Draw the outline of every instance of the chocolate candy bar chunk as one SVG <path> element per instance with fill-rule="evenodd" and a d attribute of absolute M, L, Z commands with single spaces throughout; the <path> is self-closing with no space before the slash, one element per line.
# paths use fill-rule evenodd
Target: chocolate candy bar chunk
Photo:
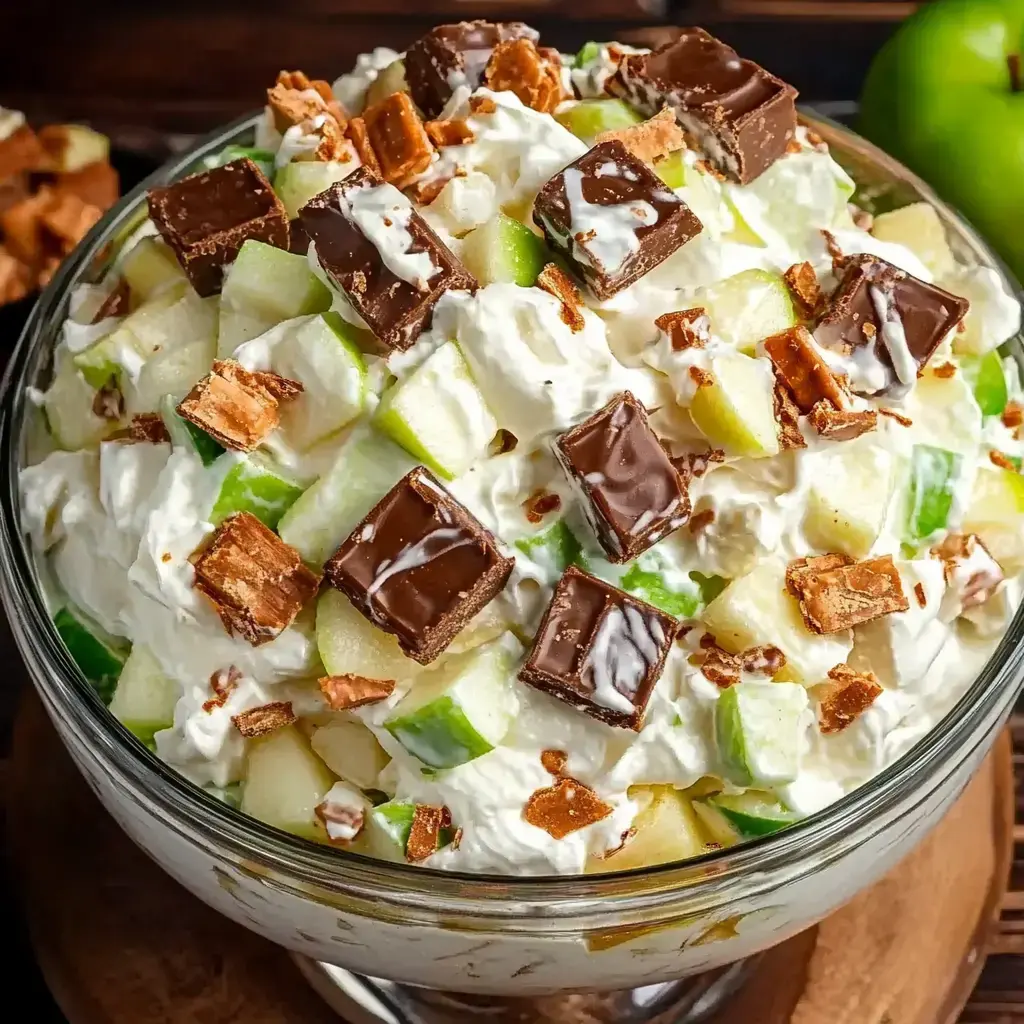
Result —
<path fill-rule="evenodd" d="M 743 185 L 754 180 L 783 155 L 796 130 L 795 89 L 751 61 L 740 58 L 735 51 L 700 28 L 687 28 L 674 40 L 649 53 L 629 55 L 621 63 L 616 74 L 608 83 L 608 91 L 621 97 L 650 117 L 666 105 L 673 110 L 683 129 L 692 135 L 718 170 Z"/>
<path fill-rule="evenodd" d="M 645 275 L 703 229 L 698 217 L 641 161 L 631 154 L 620 140 L 611 140 L 598 144 L 549 180 L 541 189 L 535 201 L 534 221 L 544 232 L 550 245 L 561 253 L 599 299 L 607 299 Z"/>
<path fill-rule="evenodd" d="M 814 334 L 815 341 L 821 346 L 855 361 L 860 372 L 850 374 L 850 388 L 858 394 L 900 394 L 912 386 L 920 369 L 925 365 L 943 340 L 968 312 L 969 302 L 934 285 L 923 282 L 879 258 L 864 253 L 847 258 L 839 270 L 840 282 Z M 874 359 L 864 360 L 864 354 L 873 351 Z"/>
<path fill-rule="evenodd" d="M 480 20 L 437 26 L 410 47 L 405 56 L 405 72 L 410 92 L 417 105 L 427 118 L 437 118 L 456 88 L 463 85 L 474 91 L 480 84 L 494 48 L 502 42 L 523 37 L 536 43 L 540 35 L 535 30 L 520 22 L 493 23 Z"/>
<path fill-rule="evenodd" d="M 680 625 L 677 619 L 572 566 L 563 575 L 543 619 L 528 658 L 518 677 L 525 683 L 573 705 L 609 725 L 640 730 L 646 706 L 661 673 L 667 653 Z"/>
<path fill-rule="evenodd" d="M 327 581 L 344 593 L 373 624 L 396 636 L 404 652 L 424 665 L 436 659 L 471 617 L 498 594 L 507 581 L 515 561 L 499 552 L 495 538 L 422 467 L 417 467 L 398 482 L 346 539 L 324 568 Z"/>
<path fill-rule="evenodd" d="M 193 175 L 167 187 L 151 189 L 148 194 L 149 214 L 161 235 L 171 248 L 198 294 L 205 297 L 220 292 L 224 267 L 234 261 L 245 240 L 255 239 L 283 249 L 289 249 L 289 229 L 286 211 L 265 177 L 251 160 L 244 158 L 219 167 Z"/>
<path fill-rule="evenodd" d="M 477 282 L 416 211 L 406 196 L 365 166 L 314 198 L 300 211 L 301 223 L 315 245 L 320 265 L 344 293 L 386 351 L 408 349 L 429 324 L 436 302 L 447 289 L 476 290 Z"/>
<path fill-rule="evenodd" d="M 554 447 L 561 463 L 582 494 L 589 519 L 610 560 L 619 563 L 633 559 L 669 533 L 688 522 L 691 506 L 686 485 L 650 426 L 645 409 L 630 392 L 623 392 L 587 420 L 557 439 Z"/>

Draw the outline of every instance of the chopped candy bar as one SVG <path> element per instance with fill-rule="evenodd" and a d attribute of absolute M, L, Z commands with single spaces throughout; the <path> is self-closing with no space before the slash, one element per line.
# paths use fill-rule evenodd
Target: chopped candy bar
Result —
<path fill-rule="evenodd" d="M 855 385 L 853 389 L 862 394 L 891 394 L 904 392 L 913 385 L 919 372 L 943 340 L 963 319 L 969 308 L 969 303 L 936 286 L 923 282 L 881 259 L 868 255 L 856 255 L 840 262 L 840 282 L 814 334 L 815 339 L 822 347 L 846 356 L 871 344 L 881 372 L 880 386 L 874 389 Z"/>
<path fill-rule="evenodd" d="M 539 36 L 535 30 L 520 22 L 494 23 L 485 20 L 437 26 L 410 47 L 405 56 L 405 73 L 412 98 L 428 118 L 438 117 L 456 88 L 464 86 L 473 92 L 479 86 L 494 49 L 501 42 L 522 38 L 536 42 Z"/>
<path fill-rule="evenodd" d="M 618 140 L 637 158 L 648 164 L 652 164 L 657 160 L 686 147 L 685 137 L 675 116 L 670 109 L 666 108 L 644 122 L 624 128 L 600 132 L 595 141 L 599 143 L 612 140 Z"/>
<path fill-rule="evenodd" d="M 319 143 L 311 153 L 312 159 L 323 161 L 339 160 L 346 149 L 345 140 L 345 126 L 347 122 L 342 114 L 339 120 L 340 107 L 335 103 L 330 103 L 315 89 L 308 87 L 304 89 L 291 88 L 282 83 L 281 78 L 287 74 L 282 73 L 277 84 L 267 91 L 268 105 L 274 117 L 275 126 L 282 134 L 296 126 L 305 135 L 318 137 Z M 331 89 L 327 86 L 328 95 Z"/>
<path fill-rule="evenodd" d="M 690 309 L 662 314 L 655 319 L 655 325 L 668 335 L 673 351 L 683 351 L 690 348 L 705 348 L 711 338 L 711 326 L 710 319 L 703 307 L 696 307 Z"/>
<path fill-rule="evenodd" d="M 694 137 L 716 167 L 738 183 L 748 184 L 784 155 L 796 129 L 796 90 L 699 28 L 684 29 L 676 39 L 648 53 L 629 55 L 622 61 L 606 88 L 649 116 L 668 105 L 688 133 Z"/>
<path fill-rule="evenodd" d="M 401 189 L 429 167 L 434 151 L 433 146 L 408 94 L 404 92 L 396 92 L 362 113 L 367 143 L 373 150 L 380 173 L 384 180 Z"/>
<path fill-rule="evenodd" d="M 561 318 L 569 327 L 576 334 L 585 327 L 585 320 L 581 310 L 582 302 L 580 294 L 575 284 L 567 274 L 554 263 L 548 263 L 537 277 L 536 285 L 561 301 Z"/>
<path fill-rule="evenodd" d="M 167 187 L 151 189 L 148 196 L 149 214 L 161 235 L 174 252 L 198 294 L 208 296 L 220 291 L 225 266 L 232 263 L 245 240 L 256 239 L 284 249 L 289 247 L 288 217 L 284 207 L 261 172 L 251 160 L 244 158 L 219 167 L 193 175 Z"/>
<path fill-rule="evenodd" d="M 877 427 L 878 411 L 873 409 L 854 410 L 846 409 L 838 409 L 824 398 L 813 407 L 808 418 L 811 425 L 819 435 L 829 440 L 838 441 L 851 440 Z"/>
<path fill-rule="evenodd" d="M 414 863 L 424 860 L 437 851 L 442 828 L 450 824 L 451 816 L 447 808 L 442 806 L 416 805 L 406 845 L 406 858 L 409 862 Z"/>
<path fill-rule="evenodd" d="M 343 128 L 347 120 L 347 113 L 339 102 L 335 99 L 331 85 L 326 80 L 311 80 L 303 71 L 279 71 L 276 84 L 286 88 L 303 92 L 312 90 L 317 93 L 326 105 L 329 111 Z"/>
<path fill-rule="evenodd" d="M 777 370 L 775 370 L 774 407 L 775 417 L 779 427 L 780 449 L 787 450 L 806 448 L 807 444 L 800 427 L 799 421 L 800 411 L 793 399 L 792 394 Z"/>
<path fill-rule="evenodd" d="M 406 654 L 424 664 L 434 661 L 466 623 L 504 587 L 515 561 L 501 553 L 493 536 L 422 467 L 417 467 L 396 484 L 360 523 L 325 566 L 325 575 L 329 583 L 343 592 L 369 621 L 395 636 Z"/>
<path fill-rule="evenodd" d="M 701 222 L 646 164 L 634 157 L 620 141 L 602 142 L 550 179 L 541 189 L 535 201 L 534 220 L 541 227 L 552 247 L 562 254 L 599 299 L 607 299 L 649 272 L 702 230 Z"/>
<path fill-rule="evenodd" d="M 314 813 L 323 825 L 329 839 L 332 843 L 344 846 L 353 841 L 363 831 L 368 802 L 359 790 L 344 782 L 337 782 L 328 792 L 321 803 L 314 808 Z"/>
<path fill-rule="evenodd" d="M 177 407 L 178 414 L 198 426 L 225 447 L 243 451 L 253 451 L 279 423 L 279 405 L 299 394 L 304 389 L 300 383 L 289 380 L 269 371 L 251 372 L 233 360 L 215 361 L 211 373 L 197 383 Z"/>
<path fill-rule="evenodd" d="M 711 682 L 723 689 L 740 682 L 742 672 L 764 676 L 772 678 L 786 665 L 785 653 L 773 645 L 762 645 L 750 648 L 739 654 L 732 654 L 721 648 L 710 634 L 705 634 L 701 639 L 701 651 L 691 660 L 700 666 L 702 674 Z"/>
<path fill-rule="evenodd" d="M 232 717 L 232 721 L 242 736 L 252 738 L 267 735 L 279 729 L 292 724 L 297 720 L 290 702 L 272 702 L 267 704 L 244 711 Z"/>
<path fill-rule="evenodd" d="M 300 212 L 302 223 L 314 243 L 321 266 L 345 293 L 356 310 L 385 349 L 402 350 L 409 348 L 428 325 L 436 302 L 447 289 L 475 290 L 477 282 L 397 189 L 386 183 L 364 166 L 313 199 Z"/>
<path fill-rule="evenodd" d="M 27 173 L 20 173 L 5 179 L 0 179 L 0 215 L 10 208 L 25 200 L 30 195 L 29 186 L 30 181 Z"/>
<path fill-rule="evenodd" d="M 823 294 L 813 267 L 809 262 L 789 266 L 784 275 L 784 280 L 799 308 L 801 315 L 806 319 L 810 319 L 816 316 L 824 300 Z"/>
<path fill-rule="evenodd" d="M 930 553 L 944 562 L 944 574 L 947 584 L 957 595 L 964 609 L 983 604 L 991 598 L 1004 579 L 1004 573 L 979 537 L 974 534 L 950 534 L 938 545 Z"/>
<path fill-rule="evenodd" d="M 142 413 L 133 415 L 128 427 L 111 435 L 110 440 L 117 440 L 129 443 L 170 443 L 170 436 L 161 415 L 154 413 Z"/>
<path fill-rule="evenodd" d="M 908 611 L 909 603 L 904 593 L 900 576 L 890 555 L 852 564 L 846 556 L 836 554 L 797 560 L 788 565 L 786 577 L 787 587 L 798 600 L 808 630 L 820 634 L 835 633 L 894 612 Z"/>
<path fill-rule="evenodd" d="M 249 512 L 240 512 L 225 519 L 216 532 L 210 545 L 193 557 L 195 576 L 194 586 L 211 601 L 229 632 L 238 634 L 255 647 L 271 641 L 288 627 L 305 604 L 315 596 L 321 578 L 303 564 L 297 552 Z"/>
<path fill-rule="evenodd" d="M 130 300 L 130 289 L 125 279 L 119 278 L 114 287 L 99 305 L 90 322 L 96 324 L 108 318 L 122 317 L 128 313 Z"/>
<path fill-rule="evenodd" d="M 587 420 L 556 440 L 555 451 L 566 472 L 581 491 L 590 523 L 610 560 L 619 563 L 631 560 L 689 520 L 691 506 L 685 482 L 650 426 L 643 406 L 628 392 L 623 392 Z"/>
<path fill-rule="evenodd" d="M 524 105 L 544 113 L 552 113 L 565 97 L 561 83 L 560 62 L 547 59 L 538 49 L 534 41 L 528 38 L 522 37 L 499 43 L 495 48 L 485 69 L 484 78 L 486 85 L 493 91 L 512 91 Z"/>
<path fill-rule="evenodd" d="M 840 664 L 831 669 L 828 674 L 833 683 L 821 701 L 819 711 L 819 728 L 822 733 L 828 735 L 842 731 L 856 720 L 874 701 L 883 691 L 876 676 L 872 672 L 858 673 L 845 664 Z"/>
<path fill-rule="evenodd" d="M 43 186 L 35 195 L 31 195 L 9 207 L 0 215 L 0 228 L 6 249 L 17 259 L 31 267 L 37 267 L 42 264 L 45 254 L 45 240 L 41 220 L 43 215 L 53 202 L 55 193 L 47 186 Z"/>
<path fill-rule="evenodd" d="M 360 159 L 362 166 L 379 177 L 381 173 L 381 168 L 374 150 L 370 142 L 365 121 L 362 117 L 355 117 L 349 122 L 346 130 L 347 136 Z"/>
<path fill-rule="evenodd" d="M 612 806 L 599 798 L 593 790 L 574 779 L 560 778 L 553 786 L 535 791 L 530 797 L 523 811 L 523 819 L 528 823 L 543 830 L 558 840 L 609 816 L 613 810 Z"/>
<path fill-rule="evenodd" d="M 9 135 L 0 140 L 0 181 L 24 172 L 38 171 L 46 169 L 48 161 L 47 155 L 36 134 L 28 125 L 24 124 Z"/>
<path fill-rule="evenodd" d="M 351 674 L 324 677 L 319 680 L 319 687 L 332 710 L 348 710 L 379 702 L 388 698 L 394 690 L 396 684 L 395 680 L 373 679 Z"/>
<path fill-rule="evenodd" d="M 614 726 L 640 730 L 646 706 L 661 673 L 668 652 L 679 629 L 679 622 L 672 616 L 572 566 L 562 576 L 538 630 L 532 649 L 519 677 L 523 682 L 577 707 L 594 718 Z"/>
<path fill-rule="evenodd" d="M 472 130 L 464 119 L 455 119 L 453 120 L 436 120 L 428 122 L 424 126 L 428 137 L 435 147 L 442 148 L 448 146 L 469 144 L 474 138 Z"/>
<path fill-rule="evenodd" d="M 118 172 L 107 163 L 97 162 L 86 165 L 79 170 L 58 174 L 53 187 L 58 195 L 66 194 L 75 196 L 84 203 L 106 211 L 117 201 L 120 189 Z"/>
<path fill-rule="evenodd" d="M 0 245 L 0 305 L 17 301 L 27 296 L 32 289 L 33 283 L 31 268 L 17 259 Z"/>
<path fill-rule="evenodd" d="M 56 242 L 63 253 L 70 252 L 98 220 L 102 216 L 102 212 L 98 207 L 86 204 L 76 196 L 69 193 L 57 193 L 40 218 L 41 226 Z"/>
<path fill-rule="evenodd" d="M 774 365 L 778 375 L 786 385 L 801 413 L 808 414 L 819 401 L 826 400 L 839 409 L 846 403 L 839 383 L 828 366 L 815 350 L 812 337 L 806 329 L 798 326 L 787 329 L 764 340 L 764 349 Z"/>

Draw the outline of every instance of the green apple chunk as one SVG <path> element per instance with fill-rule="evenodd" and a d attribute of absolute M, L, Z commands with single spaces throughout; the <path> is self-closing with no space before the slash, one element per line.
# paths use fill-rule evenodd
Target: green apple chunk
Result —
<path fill-rule="evenodd" d="M 284 469 L 258 454 L 252 454 L 241 458 L 225 476 L 211 512 L 211 520 L 216 526 L 229 516 L 242 511 L 249 512 L 271 529 L 275 529 L 283 516 L 305 490 L 304 486 L 288 474 Z"/>
<path fill-rule="evenodd" d="M 316 622 L 316 637 L 319 653 L 328 675 L 351 674 L 380 679 L 407 680 L 423 672 L 423 667 L 405 655 L 392 635 L 385 633 L 366 619 L 342 593 L 329 587 L 321 595 L 317 603 Z"/>
<path fill-rule="evenodd" d="M 450 480 L 463 473 L 484 454 L 499 425 L 472 379 L 464 359 L 455 342 L 445 342 L 409 375 L 385 392 L 374 416 L 374 426 L 444 478 Z"/>
<path fill-rule="evenodd" d="M 287 404 L 281 412 L 281 426 L 290 444 L 304 450 L 345 426 L 359 415 L 364 406 L 366 394 L 366 368 L 363 356 L 357 344 L 358 331 L 346 322 L 335 311 L 317 315 L 289 333 L 273 346 L 271 357 L 272 369 L 284 377 L 302 382 L 304 390 L 296 400 Z"/>
<path fill-rule="evenodd" d="M 1019 472 L 995 467 L 984 467 L 978 471 L 972 492 L 972 500 L 964 516 L 961 531 L 978 535 L 992 556 L 1007 575 L 1014 575 L 1024 570 L 1024 477 Z"/>
<path fill-rule="evenodd" d="M 599 59 L 603 44 L 592 40 L 585 43 L 580 49 L 574 57 L 572 67 L 576 69 L 582 68 Z"/>
<path fill-rule="evenodd" d="M 274 180 L 275 154 L 271 151 L 259 148 L 233 144 L 227 146 L 217 153 L 207 156 L 203 161 L 203 167 L 207 169 L 218 168 L 234 161 L 247 158 L 253 162 L 269 181 Z M 294 218 L 294 213 L 288 215 Z"/>
<path fill-rule="evenodd" d="M 803 687 L 795 683 L 757 682 L 736 683 L 721 694 L 715 708 L 715 727 L 716 743 L 727 777 L 737 785 L 772 785 L 794 781 L 799 770 L 804 713 L 808 706 L 807 694 Z"/>
<path fill-rule="evenodd" d="M 289 219 L 294 220 L 298 215 L 300 210 L 309 200 L 325 191 L 334 183 L 343 179 L 355 169 L 355 161 L 343 162 L 302 160 L 288 163 L 273 176 L 274 190 L 285 207 Z"/>
<path fill-rule="evenodd" d="M 316 839 L 323 837 L 314 811 L 334 784 L 334 776 L 312 750 L 306 737 L 292 724 L 250 742 L 247 761 L 247 771 L 241 806 L 242 811 L 268 824 L 301 837 Z"/>
<path fill-rule="evenodd" d="M 688 173 L 684 157 L 685 150 L 679 150 L 656 161 L 653 165 L 653 169 L 667 186 L 672 189 L 678 189 L 687 185 Z M 695 176 L 700 172 L 694 172 Z"/>
<path fill-rule="evenodd" d="M 447 659 L 441 668 L 422 674 L 383 725 L 408 752 L 430 767 L 442 769 L 453 768 L 490 752 L 504 737 L 518 709 L 512 684 L 515 655 L 513 646 L 503 641 L 498 641 Z"/>
<path fill-rule="evenodd" d="M 554 115 L 562 125 L 579 138 L 590 143 L 602 132 L 623 129 L 642 122 L 643 118 L 640 114 L 621 100 L 613 98 L 605 99 L 582 99 Z"/>
<path fill-rule="evenodd" d="M 917 256 L 936 279 L 942 279 L 955 270 L 955 260 L 947 241 L 945 229 L 934 207 L 929 202 L 920 202 L 876 216 L 870 231 L 879 240 L 903 245 Z"/>
<path fill-rule="evenodd" d="M 500 212 L 493 218 L 467 234 L 463 240 L 461 255 L 463 263 L 483 285 L 498 283 L 510 283 L 525 287 L 532 286 L 543 268 L 551 259 L 551 254 L 542 239 L 522 223 Z"/>
<path fill-rule="evenodd" d="M 965 357 L 961 362 L 961 369 L 971 386 L 975 398 L 983 416 L 998 416 L 1003 412 L 1009 400 L 1008 389 L 1001 358 L 997 351 L 990 351 L 979 357 Z"/>
<path fill-rule="evenodd" d="M 240 782 L 234 782 L 222 787 L 211 784 L 207 784 L 202 787 L 207 793 L 236 810 L 241 809 L 242 795 L 245 786 Z"/>
<path fill-rule="evenodd" d="M 173 252 L 168 245 L 155 236 L 145 236 L 123 255 L 120 266 L 122 276 L 128 284 L 131 295 L 138 303 L 146 302 L 167 287 L 186 284 L 186 277 Z"/>
<path fill-rule="evenodd" d="M 534 562 L 542 568 L 553 582 L 558 579 L 568 566 L 577 562 L 582 554 L 582 546 L 564 520 L 560 519 L 550 526 L 534 535 L 516 540 L 514 545 Z"/>
<path fill-rule="evenodd" d="M 911 543 L 928 538 L 946 527 L 953 501 L 954 487 L 962 466 L 962 457 L 956 453 L 928 445 L 914 445 L 911 459 L 907 521 L 905 539 Z"/>
<path fill-rule="evenodd" d="M 54 624 L 71 657 L 105 703 L 110 703 L 129 652 L 127 643 L 109 635 L 80 611 L 65 605 L 54 615 Z"/>
<path fill-rule="evenodd" d="M 780 678 L 811 685 L 825 678 L 829 669 L 845 660 L 850 648 L 848 641 L 811 633 L 805 625 L 797 601 L 786 591 L 785 576 L 786 563 L 775 557 L 761 559 L 750 573 L 734 580 L 706 607 L 702 615 L 703 622 L 722 647 L 735 654 L 752 647 L 771 643 L 781 649 L 786 657 L 786 664 L 779 674 Z"/>
<path fill-rule="evenodd" d="M 799 820 L 800 816 L 787 808 L 776 796 L 764 792 L 748 791 L 740 794 L 729 795 L 722 793 L 711 796 L 704 802 L 704 807 L 712 813 L 720 816 L 729 827 L 741 838 L 753 838 L 774 833 Z M 707 820 L 702 813 L 702 820 Z"/>
<path fill-rule="evenodd" d="M 814 461 L 804 522 L 805 534 L 812 544 L 825 551 L 841 552 L 858 559 L 866 556 L 881 533 L 895 486 L 895 463 L 890 453 L 868 436 L 832 448 Z"/>
<path fill-rule="evenodd" d="M 278 531 L 281 538 L 299 552 L 304 561 L 316 566 L 322 566 L 366 514 L 416 463 L 405 451 L 383 436 L 369 429 L 357 429 L 344 443 L 331 467 L 299 498 L 280 521 Z"/>
<path fill-rule="evenodd" d="M 118 428 L 118 423 L 109 421 L 96 415 L 93 409 L 97 390 L 87 382 L 69 354 L 64 353 L 59 356 L 56 372 L 45 395 L 44 410 L 49 429 L 57 445 L 62 449 L 72 451 L 96 445 L 106 436 Z"/>
<path fill-rule="evenodd" d="M 60 173 L 72 173 L 78 171 L 91 164 L 109 160 L 110 141 L 107 136 L 81 125 L 50 126 L 49 132 L 60 132 L 63 136 L 63 143 L 55 156 L 54 170 Z"/>
<path fill-rule="evenodd" d="M 135 644 L 132 648 L 119 677 L 109 708 L 113 715 L 147 746 L 152 746 L 154 734 L 173 725 L 175 706 L 181 694 L 180 686 L 164 674 L 159 663 L 148 648 L 141 644 Z"/>
<path fill-rule="evenodd" d="M 404 859 L 412 826 L 416 811 L 416 804 L 410 801 L 398 800 L 389 800 L 374 807 L 368 816 L 366 826 L 369 849 L 373 855 L 386 860 L 399 861 Z M 447 827 L 439 830 L 437 849 L 440 850 L 452 842 L 456 829 Z"/>
<path fill-rule="evenodd" d="M 209 373 L 214 359 L 216 344 L 212 333 L 167 346 L 148 358 L 135 378 L 122 375 L 120 382 L 128 415 L 160 411 L 164 399 L 169 397 L 175 401 L 183 399 L 195 383 Z"/>
<path fill-rule="evenodd" d="M 622 589 L 634 594 L 671 615 L 683 618 L 692 618 L 704 604 L 700 586 L 688 576 L 673 580 L 668 573 L 641 567 L 646 560 L 642 558 L 631 565 L 621 578 L 620 585 Z"/>
<path fill-rule="evenodd" d="M 713 445 L 721 447 L 731 454 L 760 458 L 775 455 L 779 450 L 778 426 L 774 412 L 774 384 L 771 372 L 765 361 L 738 353 L 728 353 L 712 358 L 711 363 L 712 383 L 699 387 L 690 404 L 690 414 L 695 424 Z"/>
<path fill-rule="evenodd" d="M 187 448 L 195 453 L 206 466 L 210 465 L 225 452 L 225 448 L 211 436 L 194 424 L 177 415 L 178 399 L 173 395 L 165 395 L 160 404 L 160 413 L 174 446 Z"/>
<path fill-rule="evenodd" d="M 388 764 L 390 759 L 368 727 L 356 719 L 338 718 L 315 730 L 311 739 L 312 749 L 336 775 L 364 790 L 376 787 L 379 774 Z"/>
<path fill-rule="evenodd" d="M 752 353 L 761 340 L 795 325 L 798 319 L 789 290 L 780 276 L 761 269 L 750 269 L 699 291 L 692 304 L 704 307 L 710 317 L 713 333 L 742 352 Z"/>
<path fill-rule="evenodd" d="M 609 855 L 589 859 L 586 868 L 587 873 L 608 872 L 641 868 L 700 856 L 708 850 L 708 844 L 691 800 L 675 788 L 665 785 L 631 787 L 628 795 L 642 806 L 632 823 L 634 833 L 621 849 Z"/>
<path fill-rule="evenodd" d="M 408 84 L 406 80 L 404 60 L 398 59 L 385 67 L 370 84 L 367 90 L 365 101 L 365 107 L 372 106 L 397 92 L 408 92 Z"/>

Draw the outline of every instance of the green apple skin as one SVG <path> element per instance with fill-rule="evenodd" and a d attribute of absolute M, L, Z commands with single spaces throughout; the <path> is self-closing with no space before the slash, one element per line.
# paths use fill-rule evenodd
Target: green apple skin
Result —
<path fill-rule="evenodd" d="M 114 642 L 104 637 L 99 627 L 87 620 L 75 610 L 66 607 L 59 610 L 54 617 L 54 624 L 70 655 L 105 704 L 109 704 L 114 695 L 118 680 L 128 656 L 128 650 L 118 648 Z"/>
<path fill-rule="evenodd" d="M 573 134 L 585 141 L 591 141 L 599 134 L 606 131 L 624 129 L 641 122 L 643 118 L 635 111 L 621 100 L 612 98 L 604 99 L 583 99 L 556 115 L 556 119 Z"/>
<path fill-rule="evenodd" d="M 960 365 L 965 376 L 970 383 L 976 400 L 983 416 L 998 416 L 1004 411 L 1009 399 L 1008 389 L 1001 358 L 997 350 L 993 350 L 978 358 L 965 358 Z"/>
<path fill-rule="evenodd" d="M 281 471 L 256 457 L 249 457 L 238 462 L 226 475 L 211 513 L 211 521 L 216 525 L 232 514 L 242 511 L 250 512 L 270 529 L 276 529 L 282 517 L 301 495 L 305 488 Z"/>
<path fill-rule="evenodd" d="M 1024 52 L 1024 5 L 1017 0 L 941 0 L 923 5 L 881 49 L 868 76 L 861 100 L 860 131 L 922 176 L 966 216 L 994 244 L 1019 279 L 1024 279 L 1024 162 L 1024 92 L 1014 91 L 1007 58 Z"/>
<path fill-rule="evenodd" d="M 961 469 L 962 457 L 944 449 L 926 445 L 915 445 L 912 453 L 910 495 L 906 540 L 912 543 L 929 537 L 946 526 L 952 506 L 954 482 Z"/>

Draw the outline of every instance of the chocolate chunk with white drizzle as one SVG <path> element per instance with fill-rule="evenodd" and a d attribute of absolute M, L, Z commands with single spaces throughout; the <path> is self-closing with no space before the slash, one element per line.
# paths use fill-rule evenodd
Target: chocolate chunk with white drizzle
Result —
<path fill-rule="evenodd" d="M 650 426 L 644 406 L 631 394 L 624 391 L 591 417 L 556 440 L 555 450 L 560 462 L 581 493 L 589 521 L 612 563 L 628 562 L 689 520 L 691 506 L 686 484 Z"/>
<path fill-rule="evenodd" d="M 478 283 L 397 188 L 385 182 L 367 167 L 363 167 L 315 197 L 300 211 L 301 223 L 314 244 L 321 267 L 343 292 L 385 350 L 408 350 L 422 331 L 428 327 L 437 300 L 448 289 L 475 290 Z"/>
<path fill-rule="evenodd" d="M 665 659 L 681 624 L 672 616 L 572 566 L 563 575 L 538 630 L 532 650 L 519 676 L 522 681 L 565 702 L 610 725 L 640 730 L 646 707 L 663 668 Z"/>
<path fill-rule="evenodd" d="M 969 311 L 969 301 L 920 280 L 885 261 L 869 254 L 858 254 L 844 259 L 839 268 L 840 282 L 813 336 L 819 346 L 837 355 L 832 368 L 847 373 L 851 390 L 858 394 L 899 396 L 911 389 L 921 368 L 925 366 L 939 345 Z"/>
<path fill-rule="evenodd" d="M 348 597 L 356 608 L 373 624 L 396 637 L 404 652 L 425 665 L 440 655 L 466 622 L 505 586 L 515 561 L 501 553 L 493 536 L 422 467 L 417 467 L 398 482 L 346 539 L 325 567 L 325 579 Z"/>
<path fill-rule="evenodd" d="M 612 140 L 599 144 L 554 176 L 542 187 L 535 201 L 534 222 L 543 230 L 550 245 L 564 256 L 572 269 L 599 299 L 608 299 L 653 269 L 703 230 L 700 220 L 651 169 L 627 150 L 620 140 Z"/>

